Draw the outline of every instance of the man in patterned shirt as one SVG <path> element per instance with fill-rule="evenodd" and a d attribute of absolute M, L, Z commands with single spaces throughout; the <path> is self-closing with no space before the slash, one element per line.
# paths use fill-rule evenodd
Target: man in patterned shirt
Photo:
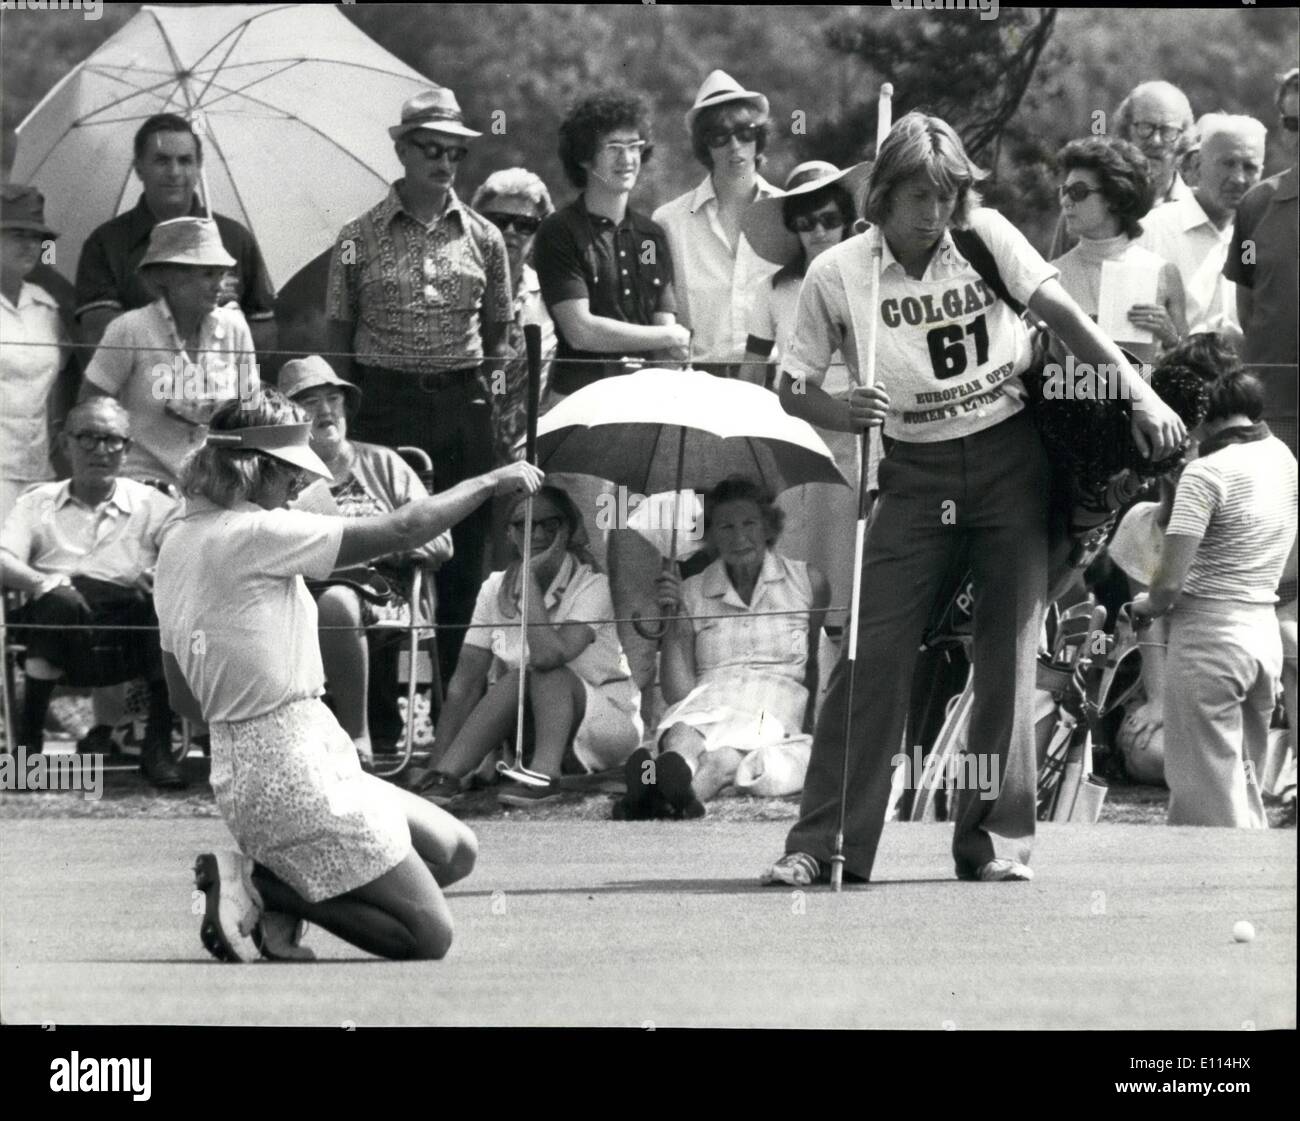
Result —
<path fill-rule="evenodd" d="M 406 174 L 392 185 L 384 200 L 342 229 L 331 257 L 326 303 L 333 366 L 340 376 L 362 386 L 367 404 L 355 427 L 358 438 L 386 446 L 416 445 L 433 459 L 437 487 L 441 490 L 493 468 L 492 414 L 476 375 L 503 357 L 513 309 L 506 251 L 501 232 L 459 200 L 453 188 L 456 166 L 468 152 L 465 141 L 482 134 L 467 127 L 453 91 L 435 87 L 406 101 L 399 124 L 388 129 Z M 491 511 L 486 506 L 453 529 L 455 555 L 437 576 L 440 662 L 445 675 L 451 673 L 482 577 Z"/>

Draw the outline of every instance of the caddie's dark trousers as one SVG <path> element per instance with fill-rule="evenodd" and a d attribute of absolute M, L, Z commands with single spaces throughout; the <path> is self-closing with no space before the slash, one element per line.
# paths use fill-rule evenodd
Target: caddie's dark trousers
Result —
<path fill-rule="evenodd" d="M 491 409 L 477 380 L 477 367 L 425 375 L 357 365 L 356 380 L 365 394 L 352 432 L 357 439 L 394 448 L 403 445 L 421 447 L 433 461 L 435 491 L 442 492 L 460 482 L 484 473 L 495 467 Z M 436 572 L 438 653 L 442 676 L 450 678 L 485 574 L 484 566 L 491 525 L 491 502 L 486 502 L 452 529 L 454 556 Z"/>
<path fill-rule="evenodd" d="M 1049 469 L 1041 441 L 1027 412 L 971 437 L 928 444 L 895 442 L 879 469 L 880 492 L 865 541 L 856 679 L 850 738 L 845 835 L 845 871 L 867 879 L 872 872 L 891 786 L 892 760 L 901 751 L 913 671 L 923 630 L 962 539 L 969 539 L 975 588 L 973 665 L 975 694 L 969 731 L 969 750 L 988 756 L 961 773 L 993 777 L 996 799 L 982 799 L 978 788 L 958 793 L 953 851 L 959 876 L 972 876 L 982 864 L 998 856 L 1027 861 L 1035 828 L 1036 766 L 1033 714 L 1036 654 L 1045 600 Z M 834 670 L 817 726 L 798 821 L 787 837 L 786 852 L 807 852 L 825 864 L 833 855 L 839 805 L 849 664 L 843 656 Z"/>

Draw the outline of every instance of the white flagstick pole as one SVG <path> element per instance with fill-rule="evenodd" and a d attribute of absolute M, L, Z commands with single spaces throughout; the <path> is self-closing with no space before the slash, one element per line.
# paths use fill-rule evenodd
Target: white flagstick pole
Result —
<path fill-rule="evenodd" d="M 856 669 L 860 601 L 867 508 L 867 485 L 873 432 L 869 429 L 862 434 L 860 467 L 858 518 L 855 531 L 853 581 L 847 636 L 847 666 L 848 678 L 843 739 L 843 757 L 838 825 L 831 865 L 831 885 L 833 893 L 842 891 L 844 863 L 844 836 Z M 879 316 L 879 285 L 883 248 L 883 234 L 877 225 L 872 250 L 868 295 L 867 334 L 865 350 L 865 368 L 861 372 L 864 387 L 872 387 L 875 380 L 877 327 Z M 876 151 L 877 158 L 892 125 L 892 84 L 885 82 L 879 93 Z"/>

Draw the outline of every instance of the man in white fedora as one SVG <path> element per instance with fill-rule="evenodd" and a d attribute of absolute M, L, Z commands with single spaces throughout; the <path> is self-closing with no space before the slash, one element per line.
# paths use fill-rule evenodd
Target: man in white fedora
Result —
<path fill-rule="evenodd" d="M 750 307 L 756 287 L 769 278 L 776 268 L 755 253 L 740 228 L 746 212 L 755 201 L 779 192 L 759 174 L 767 139 L 769 103 L 763 94 L 747 90 L 722 70 L 715 70 L 704 80 L 686 117 L 694 157 L 710 172 L 697 187 L 660 207 L 652 217 L 667 232 L 673 257 L 680 321 L 693 332 L 693 365 L 724 376 L 737 376 L 744 357 Z"/>
<path fill-rule="evenodd" d="M 399 123 L 388 129 L 405 172 L 379 204 L 342 228 L 331 259 L 326 301 L 331 363 L 339 376 L 357 383 L 365 394 L 368 406 L 356 425 L 356 437 L 374 444 L 420 446 L 430 455 L 440 491 L 494 467 L 492 412 L 478 377 L 480 369 L 490 372 L 505 356 L 514 300 L 502 232 L 460 200 L 453 187 L 457 168 L 481 133 L 467 126 L 453 91 L 438 86 L 415 95 L 402 106 Z M 440 664 L 450 674 L 483 577 L 492 510 L 485 505 L 454 527 L 455 557 L 437 573 Z"/>

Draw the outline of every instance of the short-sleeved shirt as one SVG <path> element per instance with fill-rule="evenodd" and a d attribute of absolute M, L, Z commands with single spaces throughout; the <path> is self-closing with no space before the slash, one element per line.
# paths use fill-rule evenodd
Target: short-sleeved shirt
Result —
<path fill-rule="evenodd" d="M 1180 199 L 1156 207 L 1141 220 L 1143 231 L 1137 243 L 1174 265 L 1181 277 L 1185 289 L 1187 322 L 1191 333 L 1239 330 L 1235 284 L 1222 274 L 1232 239 L 1231 225 L 1220 229 L 1211 221 L 1193 193 Z"/>
<path fill-rule="evenodd" d="M 419 374 L 466 368 L 477 364 L 484 356 L 481 333 L 484 324 L 508 325 L 514 313 L 506 246 L 499 230 L 449 192 L 444 213 L 427 226 L 403 207 L 398 181 L 379 204 L 342 228 L 331 256 L 326 299 L 326 317 L 354 324 L 353 347 L 357 361 L 365 365 Z"/>
<path fill-rule="evenodd" d="M 673 287 L 673 262 L 667 234 L 656 222 L 628 208 L 620 223 L 587 211 L 584 195 L 545 219 L 539 228 L 532 251 L 545 303 L 553 318 L 556 304 L 586 298 L 592 315 L 642 326 L 653 325 L 655 313 L 677 313 Z M 608 354 L 581 350 L 567 341 L 557 320 L 556 361 L 551 373 L 551 384 L 558 393 L 569 394 L 604 377 L 624 372 L 618 361 L 595 364 L 576 363 L 570 360 L 610 358 Z"/>
<path fill-rule="evenodd" d="M 182 461 L 206 437 L 206 420 L 221 399 L 255 392 L 259 384 L 251 334 L 241 312 L 232 306 L 215 308 L 203 321 L 193 359 L 182 347 L 168 304 L 161 298 L 146 307 L 122 314 L 109 324 L 85 374 L 87 382 L 116 399 L 130 412 L 132 444 L 122 471 L 129 477 L 178 483 Z"/>
<path fill-rule="evenodd" d="M 39 286 L 23 282 L 16 305 L 0 295 L 0 476 L 11 480 L 38 481 L 54 477 L 49 457 L 48 403 L 57 378 L 68 355 L 68 340 L 56 299 Z"/>
<path fill-rule="evenodd" d="M 322 695 L 325 681 L 317 630 L 317 609 L 302 577 L 324 579 L 333 571 L 342 541 L 344 519 L 284 509 L 265 510 L 245 500 L 226 510 L 202 498 L 191 499 L 167 528 L 158 558 L 154 598 L 160 624 L 162 649 L 173 654 L 207 721 L 214 723 L 242 721 L 270 713 L 291 702 Z"/>
<path fill-rule="evenodd" d="M 891 407 L 884 424 L 885 435 L 905 441 L 932 442 L 969 436 L 999 423 L 1024 409 L 1024 392 L 1017 376 L 1028 368 L 1032 355 L 1027 328 L 1014 311 L 991 290 L 945 232 L 921 279 L 910 278 L 885 242 L 880 270 L 876 379 L 891 396 Z M 862 359 L 850 300 L 865 300 L 873 242 L 881 235 L 875 227 L 825 251 L 811 263 L 800 294 L 795 332 L 781 371 L 819 387 L 837 350 L 842 349 L 853 383 L 860 384 Z M 971 214 L 971 226 L 991 253 L 1010 296 L 1026 305 L 1036 290 L 1058 273 L 1001 214 L 981 207 Z M 859 321 L 871 309 L 857 306 Z"/>
<path fill-rule="evenodd" d="M 595 620 L 612 620 L 615 616 L 608 578 L 569 554 L 544 594 L 545 613 L 554 624 L 575 621 L 590 623 L 596 638 L 567 666 L 582 680 L 596 687 L 608 686 L 620 701 L 638 704 L 640 700 L 631 701 L 637 690 L 614 623 L 599 623 Z M 518 666 L 521 659 L 520 615 L 507 616 L 500 609 L 500 591 L 505 572 L 493 572 L 484 582 L 479 591 L 465 645 L 487 649 L 494 655 L 493 676 Z"/>
<path fill-rule="evenodd" d="M 76 317 L 95 309 L 126 311 L 144 307 L 156 298 L 142 282 L 137 270 L 145 254 L 153 227 L 159 222 L 148 208 L 143 193 L 135 207 L 98 227 L 85 242 L 78 263 L 76 285 Z M 235 220 L 219 214 L 212 214 L 226 251 L 237 260 L 229 275 L 228 290 L 248 321 L 268 321 L 273 319 L 275 297 L 263 257 L 252 233 Z M 190 217 L 206 217 L 206 213 L 196 197 L 191 206 Z"/>
<path fill-rule="evenodd" d="M 1269 604 L 1277 602 L 1276 591 L 1297 532 L 1297 462 L 1290 450 L 1261 423 L 1242 433 L 1232 433 L 1243 438 L 1191 462 L 1180 477 L 1166 534 L 1197 537 L 1201 540 L 1183 586 L 1184 593 L 1203 598 Z"/>
<path fill-rule="evenodd" d="M 1224 276 L 1252 291 L 1251 323 L 1241 325 L 1245 334 L 1243 360 L 1253 364 L 1287 364 L 1294 368 L 1299 360 L 1297 311 L 1300 246 L 1300 180 L 1295 167 L 1261 182 L 1244 197 L 1238 209 L 1230 248 L 1224 266 Z"/>
<path fill-rule="evenodd" d="M 781 272 L 757 284 L 749 315 L 748 335 L 753 338 L 775 343 L 774 357 L 780 367 L 780 359 L 789 351 L 796 321 L 799 294 L 803 277 Z M 847 394 L 852 387 L 842 356 L 836 352 L 820 386 L 829 395 L 837 397 Z M 819 429 L 819 433 L 826 439 L 828 431 Z M 855 435 L 852 440 L 854 448 L 859 444 Z"/>
<path fill-rule="evenodd" d="M 41 573 L 68 576 L 80 575 L 129 587 L 146 582 L 155 565 L 165 525 L 176 509 L 176 501 L 155 488 L 124 478 L 118 478 L 109 497 L 92 508 L 72 495 L 71 480 L 41 484 L 21 494 L 0 532 L 0 547 Z"/>
<path fill-rule="evenodd" d="M 693 357 L 698 361 L 737 363 L 744 359 L 747 327 L 756 292 L 779 267 L 757 255 L 742 232 L 734 248 L 728 241 L 718 219 L 719 206 L 711 175 L 706 177 L 697 187 L 656 209 L 652 217 L 668 235 L 674 267 L 674 285 L 679 321 L 691 329 Z M 778 194 L 777 189 L 761 177 L 756 177 L 756 200 Z"/>

